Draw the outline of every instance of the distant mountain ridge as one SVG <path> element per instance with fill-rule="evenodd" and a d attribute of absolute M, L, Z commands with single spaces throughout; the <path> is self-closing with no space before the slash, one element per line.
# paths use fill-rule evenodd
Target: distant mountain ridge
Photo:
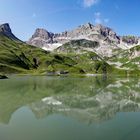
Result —
<path fill-rule="evenodd" d="M 73 40 L 79 40 L 84 39 L 92 41 L 95 41 L 99 43 L 99 47 L 95 50 L 92 50 L 102 55 L 109 56 L 113 54 L 112 50 L 117 49 L 128 49 L 136 45 L 139 45 L 140 43 L 140 39 L 139 37 L 131 36 L 118 36 L 111 28 L 103 26 L 104 25 L 95 25 L 95 26 L 90 23 L 89 23 L 80 26 L 70 31 L 66 31 L 61 33 L 57 33 L 57 34 L 46 31 L 48 30 L 42 29 L 37 28 L 34 34 L 29 40 L 27 43 L 31 45 L 37 46 L 43 48 L 44 50 L 48 50 L 52 51 L 57 48 Z"/>
<path fill-rule="evenodd" d="M 60 34 L 55 34 L 47 31 L 43 29 L 37 29 L 35 33 L 30 40 L 34 45 L 28 45 L 27 43 L 20 40 L 12 33 L 10 26 L 6 23 L 7 24 L 0 25 L 0 73 L 21 73 L 57 75 L 68 74 L 107 74 L 136 75 L 140 75 L 140 51 L 139 38 L 132 36 L 126 36 L 120 37 L 114 32 L 110 28 L 99 25 L 95 26 L 89 23 L 81 26 L 71 31 L 64 32 Z"/>
<path fill-rule="evenodd" d="M 109 73 L 110 70 L 118 70 L 107 63 L 99 56 L 96 53 L 92 52 L 87 52 L 77 55 L 75 52 L 73 55 L 67 54 L 66 55 L 60 54 L 56 52 L 52 53 L 44 50 L 38 47 L 33 46 L 29 45 L 24 42 L 21 41 L 14 36 L 8 23 L 0 26 L 1 27 L 0 34 L 0 73 L 4 74 L 6 73 L 10 74 L 11 73 L 21 73 L 28 74 L 26 73 L 33 74 L 40 74 L 55 75 L 72 74 L 72 73 L 76 74 L 96 73 L 100 74 L 103 73 Z M 44 31 L 42 30 L 38 30 L 40 37 L 46 39 L 50 39 L 51 34 L 45 32 L 45 37 L 44 35 Z M 96 62 L 92 60 L 96 58 Z M 38 33 L 37 35 L 35 34 L 34 36 L 38 36 Z"/>

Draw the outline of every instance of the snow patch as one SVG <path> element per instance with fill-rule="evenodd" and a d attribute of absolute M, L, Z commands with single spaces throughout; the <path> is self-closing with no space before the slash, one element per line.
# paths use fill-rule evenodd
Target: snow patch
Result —
<path fill-rule="evenodd" d="M 42 101 L 49 105 L 62 105 L 62 102 L 61 102 L 57 100 L 52 97 L 45 97 L 47 98 L 43 98 Z"/>
<path fill-rule="evenodd" d="M 56 49 L 61 46 L 63 45 L 59 43 L 54 43 L 52 44 L 48 44 L 42 47 L 42 49 L 48 51 L 52 51 Z"/>

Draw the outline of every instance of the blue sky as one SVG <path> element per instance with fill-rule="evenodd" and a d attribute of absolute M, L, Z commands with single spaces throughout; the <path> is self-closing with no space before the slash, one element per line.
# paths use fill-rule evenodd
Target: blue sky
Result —
<path fill-rule="evenodd" d="M 99 23 L 108 26 L 112 28 L 120 35 L 136 35 L 140 36 L 140 0 L 132 0 L 134 1 L 126 0 L 0 0 L 0 24 L 9 22 L 14 34 L 18 37 L 23 40 L 28 40 L 34 32 L 36 28 L 44 28 L 52 32 L 61 32 L 67 29 L 69 30 L 74 28 L 80 25 L 85 23 L 90 22 L 94 24 L 98 24 Z"/>

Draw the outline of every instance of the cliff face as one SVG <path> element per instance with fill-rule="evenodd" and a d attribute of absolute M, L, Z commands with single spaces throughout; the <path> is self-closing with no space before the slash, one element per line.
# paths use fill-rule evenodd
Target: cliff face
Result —
<path fill-rule="evenodd" d="M 99 54 L 105 56 L 109 56 L 113 55 L 114 51 L 112 50 L 121 49 L 127 49 L 139 44 L 139 39 L 138 37 L 122 36 L 122 37 L 117 35 L 111 28 L 103 26 L 104 25 L 97 25 L 95 26 L 90 23 L 89 23 L 80 26 L 70 31 L 66 31 L 61 33 L 57 33 L 57 34 L 46 31 L 48 30 L 42 29 L 37 28 L 34 34 L 27 43 L 44 49 L 47 50 L 53 51 L 55 49 L 65 44 L 66 43 L 70 42 L 73 40 L 89 40 L 94 42 L 98 42 L 98 48 L 92 50 L 92 51 L 96 51 Z M 91 51 L 91 46 L 90 49 Z"/>
<path fill-rule="evenodd" d="M 8 23 L 6 23 L 1 25 L 0 26 L 0 34 L 2 34 L 14 40 L 19 40 L 12 32 L 10 27 Z"/>
<path fill-rule="evenodd" d="M 45 44 L 46 43 L 63 43 L 61 44 L 68 42 L 70 40 L 83 39 L 87 39 L 95 41 L 96 40 L 100 41 L 102 37 L 102 39 L 104 39 L 108 38 L 108 40 L 113 41 L 116 43 L 119 43 L 120 41 L 120 39 L 115 32 L 111 29 L 107 27 L 100 25 L 95 26 L 89 23 L 78 27 L 75 29 L 71 31 L 67 31 L 60 33 L 54 34 L 56 33 L 51 33 L 44 29 L 39 29 L 38 27 L 35 32 L 31 38 L 28 42 L 30 44 L 32 44 L 37 45 L 33 42 L 37 41 L 39 41 L 38 42 L 43 40 Z M 44 45 L 42 43 L 42 46 L 40 45 L 39 47 L 42 47 Z"/>
<path fill-rule="evenodd" d="M 28 45 L 17 38 L 12 32 L 10 28 L 9 24 L 5 23 L 7 24 L 0 25 L 0 72 L 11 73 L 25 71 L 36 69 L 36 72 L 45 70 L 49 75 L 51 72 L 58 73 L 93 73 L 99 74 L 104 73 L 117 73 L 121 72 L 123 74 L 139 74 L 140 66 L 140 45 L 134 45 L 139 43 L 139 37 L 129 36 L 119 37 L 114 31 L 107 27 L 101 25 L 95 26 L 89 23 L 85 25 L 80 26 L 72 31 L 67 31 L 60 34 L 55 34 L 43 29 L 37 29 L 35 33 L 32 37 L 29 42 L 35 46 L 40 46 L 42 49 Z M 41 49 L 53 51 L 53 53 L 50 53 Z M 127 47 L 124 46 L 127 45 Z"/>
<path fill-rule="evenodd" d="M 29 45 L 24 42 L 20 41 L 12 32 L 10 27 L 9 24 L 5 23 L 7 24 L 0 25 L 0 73 L 19 73 L 24 71 L 24 72 L 29 70 L 36 69 L 37 69 L 38 65 L 40 65 L 36 62 L 42 58 L 40 57 L 44 57 L 46 56 L 45 51 L 41 51 L 43 50 L 36 47 L 34 47 Z M 1 75 L 0 78 L 3 78 Z M 40 54 L 40 56 L 37 55 Z"/>

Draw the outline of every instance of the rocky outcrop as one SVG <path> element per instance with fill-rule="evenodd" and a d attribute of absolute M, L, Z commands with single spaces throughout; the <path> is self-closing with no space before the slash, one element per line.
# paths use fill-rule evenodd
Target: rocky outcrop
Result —
<path fill-rule="evenodd" d="M 139 40 L 140 38 L 133 36 L 122 36 L 121 38 L 123 42 L 124 42 L 131 45 L 136 44 L 140 43 L 139 42 Z"/>
<path fill-rule="evenodd" d="M 48 43 L 52 42 L 52 37 L 51 32 L 50 34 L 47 30 L 38 28 L 38 30 L 37 28 L 35 32 L 29 41 L 27 42 L 31 45 L 38 46 L 39 47 L 43 47 L 43 46 L 48 44 Z"/>
<path fill-rule="evenodd" d="M 8 77 L 4 75 L 0 75 L 0 79 L 8 79 Z"/>
<path fill-rule="evenodd" d="M 42 29 L 37 29 L 34 34 L 28 42 L 27 42 L 28 44 L 43 48 L 45 50 L 50 50 L 52 51 L 57 48 L 65 44 L 66 43 L 70 42 L 73 40 L 89 40 L 94 42 L 98 42 L 98 48 L 95 49 L 95 48 L 91 50 L 91 46 L 90 49 L 90 51 L 94 51 L 99 54 L 105 56 L 110 56 L 113 54 L 114 50 L 121 49 L 127 49 L 139 44 L 139 40 L 140 40 L 138 37 L 130 37 L 122 36 L 124 37 L 118 36 L 111 28 L 98 24 L 100 25 L 93 25 L 90 23 L 89 23 L 80 26 L 70 31 L 66 31 L 61 33 L 57 33 L 57 34 L 46 31 L 48 30 Z"/>
<path fill-rule="evenodd" d="M 59 43 L 63 44 L 71 40 L 82 39 L 86 39 L 95 41 L 99 41 L 99 43 L 101 39 L 105 41 L 106 41 L 108 37 L 108 39 L 117 43 L 121 42 L 120 41 L 120 39 L 113 30 L 107 27 L 100 25 L 95 26 L 89 23 L 87 23 L 87 24 L 79 26 L 79 27 L 75 29 L 70 31 L 66 31 L 61 33 L 56 33 L 58 34 L 51 33 L 44 29 L 36 29 L 35 33 L 34 34 L 28 42 L 29 44 L 36 45 L 36 46 L 39 45 L 39 47 L 43 47 L 45 45 L 43 44 L 55 43 Z M 39 43 L 40 42 L 42 43 Z"/>
<path fill-rule="evenodd" d="M 41 29 L 38 28 L 33 36 L 33 38 L 38 37 L 42 38 L 43 39 L 48 40 L 52 38 L 53 37 L 53 33 L 49 33 L 47 30 Z"/>
<path fill-rule="evenodd" d="M 20 41 L 19 40 L 12 32 L 10 27 L 8 23 L 6 23 L 1 25 L 0 26 L 0 34 L 6 35 L 8 37 L 14 40 Z"/>

